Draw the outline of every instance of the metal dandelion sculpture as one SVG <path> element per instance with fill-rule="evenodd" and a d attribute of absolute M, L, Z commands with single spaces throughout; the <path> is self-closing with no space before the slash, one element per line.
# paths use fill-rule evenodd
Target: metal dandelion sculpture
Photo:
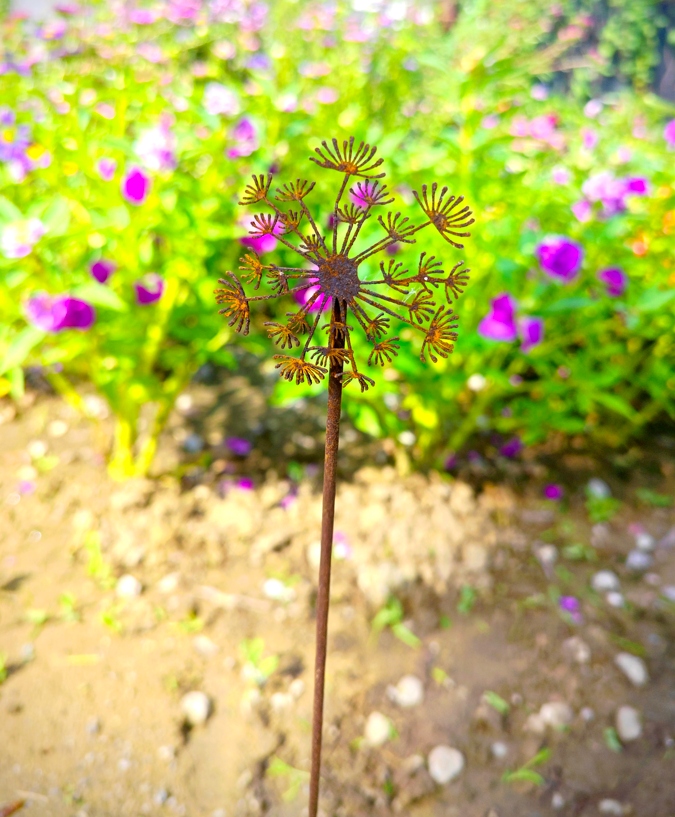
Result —
<path fill-rule="evenodd" d="M 384 236 L 365 248 L 358 239 L 366 222 L 378 211 L 395 201 L 383 183 L 382 158 L 375 159 L 376 148 L 362 142 L 356 148 L 353 137 L 346 141 L 322 142 L 311 162 L 344 175 L 332 211 L 331 229 L 326 235 L 320 230 L 305 202 L 316 183 L 298 179 L 271 192 L 272 174 L 253 176 L 240 205 L 266 205 L 272 212 L 255 215 L 249 233 L 254 239 L 272 235 L 301 258 L 303 266 L 289 267 L 263 263 L 254 251 L 241 259 L 240 278 L 229 270 L 215 294 L 231 327 L 246 335 L 250 329 L 250 304 L 311 291 L 302 307 L 286 314 L 286 323 L 267 322 L 268 334 L 285 354 L 274 355 L 281 376 L 290 382 L 316 384 L 328 376 L 328 392 L 321 548 L 317 602 L 317 631 L 309 817 L 317 817 L 331 561 L 336 483 L 336 470 L 342 389 L 355 380 L 363 393 L 376 382 L 360 370 L 352 344 L 352 333 L 359 327 L 372 347 L 366 365 L 388 365 L 399 352 L 398 337 L 387 337 L 393 324 L 406 324 L 421 336 L 421 360 L 448 358 L 457 339 L 457 321 L 452 309 L 436 300 L 455 301 L 467 285 L 469 271 L 461 261 L 446 272 L 442 262 L 422 251 L 414 272 L 392 259 L 381 261 L 374 280 L 367 280 L 359 274 L 362 263 L 396 244 L 415 244 L 417 233 L 432 225 L 452 248 L 464 249 L 455 239 L 470 236 L 465 230 L 475 221 L 462 196 L 449 195 L 448 188 L 433 184 L 413 193 L 426 218 L 416 225 L 398 211 L 376 216 Z M 272 293 L 247 295 L 239 278 L 258 291 L 265 282 Z M 319 327 L 327 304 L 331 307 L 329 323 Z M 346 189 L 353 196 L 350 203 L 342 202 Z"/>

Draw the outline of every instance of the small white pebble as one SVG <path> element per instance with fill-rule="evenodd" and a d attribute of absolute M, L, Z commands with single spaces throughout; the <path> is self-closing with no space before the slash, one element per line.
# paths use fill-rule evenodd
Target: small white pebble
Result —
<path fill-rule="evenodd" d="M 46 455 L 48 449 L 46 443 L 41 440 L 33 440 L 28 443 L 26 449 L 29 455 L 33 459 L 40 459 Z"/>
<path fill-rule="evenodd" d="M 165 745 L 158 748 L 158 755 L 160 759 L 166 762 L 171 762 L 175 758 L 176 752 L 175 747 L 169 745 Z"/>
<path fill-rule="evenodd" d="M 124 574 L 117 582 L 115 591 L 118 598 L 134 598 L 140 595 L 142 591 L 142 586 L 139 580 L 130 574 Z"/>
<path fill-rule="evenodd" d="M 305 682 L 300 678 L 296 678 L 290 683 L 288 691 L 291 696 L 296 700 L 300 698 L 303 694 L 305 690 L 306 686 Z"/>
<path fill-rule="evenodd" d="M 464 768 L 465 762 L 463 754 L 455 748 L 444 745 L 440 745 L 432 749 L 428 757 L 428 766 L 430 775 L 435 782 L 440 785 L 444 785 L 457 778 Z"/>
<path fill-rule="evenodd" d="M 553 702 L 545 703 L 540 709 L 539 715 L 544 724 L 558 730 L 571 723 L 574 717 L 574 713 L 571 707 L 566 702 Z"/>
<path fill-rule="evenodd" d="M 565 807 L 565 800 L 563 796 L 559 792 L 555 792 L 552 797 L 551 805 L 554 810 L 559 810 Z"/>
<path fill-rule="evenodd" d="M 643 660 L 637 656 L 625 652 L 621 652 L 615 658 L 615 664 L 634 685 L 640 687 L 645 685 L 649 679 L 647 668 Z"/>
<path fill-rule="evenodd" d="M 211 712 L 211 703 L 207 695 L 200 691 L 195 691 L 188 692 L 181 700 L 181 709 L 188 724 L 195 726 L 203 725 L 207 720 Z"/>
<path fill-rule="evenodd" d="M 634 549 L 629 552 L 625 562 L 626 568 L 632 571 L 637 572 L 645 571 L 652 567 L 654 559 L 649 553 L 635 549 Z"/>
<path fill-rule="evenodd" d="M 624 807 L 619 801 L 612 799 L 603 799 L 599 804 L 598 808 L 601 814 L 614 815 L 617 817 L 621 817 L 624 813 Z"/>
<path fill-rule="evenodd" d="M 587 722 L 591 722 L 595 717 L 595 713 L 593 709 L 589 707 L 583 707 L 580 711 L 580 715 L 583 721 Z"/>
<path fill-rule="evenodd" d="M 640 712 L 636 709 L 630 706 L 621 706 L 617 712 L 616 717 L 616 729 L 620 739 L 624 742 L 628 742 L 639 739 L 642 734 L 642 726 Z"/>
<path fill-rule="evenodd" d="M 372 747 L 377 747 L 383 745 L 391 737 L 393 730 L 391 722 L 386 716 L 379 712 L 375 711 L 368 716 L 365 729 L 365 738 L 367 743 Z"/>
<path fill-rule="evenodd" d="M 651 534 L 644 532 L 637 535 L 635 539 L 636 547 L 638 550 L 650 552 L 656 548 L 656 540 Z"/>
<path fill-rule="evenodd" d="M 587 485 L 587 492 L 592 496 L 599 499 L 605 499 L 611 497 L 611 490 L 608 484 L 600 478 L 591 478 Z"/>
<path fill-rule="evenodd" d="M 54 438 L 59 438 L 63 436 L 67 433 L 69 428 L 67 423 L 61 420 L 53 420 L 49 425 L 47 429 L 48 435 Z"/>
<path fill-rule="evenodd" d="M 615 591 L 620 590 L 620 582 L 618 577 L 613 571 L 607 570 L 603 570 L 596 573 L 591 580 L 591 585 L 596 592 Z"/>
<path fill-rule="evenodd" d="M 180 581 L 180 572 L 174 572 L 169 574 L 168 574 L 158 581 L 156 586 L 158 591 L 161 593 L 166 594 L 174 593 L 177 589 Z"/>
<path fill-rule="evenodd" d="M 182 412 L 188 411 L 192 408 L 193 402 L 192 397 L 188 394 L 180 394 L 175 401 L 175 405 L 178 410 Z"/>
<path fill-rule="evenodd" d="M 667 585 L 662 588 L 661 593 L 667 600 L 675 603 L 675 585 Z"/>
<path fill-rule="evenodd" d="M 402 707 L 406 708 L 415 706 L 419 704 L 423 701 L 424 695 L 423 683 L 418 677 L 411 675 L 406 675 L 400 679 L 396 687 L 390 686 L 387 691 L 388 695 L 392 701 Z"/>
<path fill-rule="evenodd" d="M 491 744 L 490 750 L 493 757 L 499 760 L 503 759 L 507 756 L 508 752 L 508 747 L 506 743 L 499 741 Z"/>
<path fill-rule="evenodd" d="M 193 646 L 196 652 L 202 657 L 206 659 L 214 657 L 218 653 L 219 649 L 218 645 L 213 642 L 209 637 L 203 634 L 198 634 L 193 640 Z"/>
<path fill-rule="evenodd" d="M 292 587 L 288 587 L 283 581 L 275 578 L 271 578 L 266 580 L 263 585 L 263 594 L 269 599 L 286 603 L 292 601 L 296 598 L 296 592 Z"/>
<path fill-rule="evenodd" d="M 292 707 L 294 700 L 290 694 L 281 692 L 277 692 L 272 694 L 270 701 L 271 706 L 274 711 L 280 713 L 288 710 Z"/>
<path fill-rule="evenodd" d="M 608 592 L 605 597 L 608 604 L 612 607 L 622 609 L 625 605 L 625 600 L 623 594 L 619 592 L 613 591 L 615 592 Z"/>

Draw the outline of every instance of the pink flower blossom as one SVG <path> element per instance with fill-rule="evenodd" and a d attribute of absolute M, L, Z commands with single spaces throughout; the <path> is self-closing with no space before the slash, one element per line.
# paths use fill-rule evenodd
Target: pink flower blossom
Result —
<path fill-rule="evenodd" d="M 518 327 L 519 333 L 522 339 L 521 350 L 523 353 L 527 353 L 541 343 L 544 338 L 544 321 L 542 317 L 528 316 L 518 319 Z"/>
<path fill-rule="evenodd" d="M 227 154 L 228 158 L 235 158 L 248 156 L 257 150 L 259 146 L 256 126 L 249 118 L 243 117 L 233 129 L 231 133 L 231 137 L 234 142 L 233 146 L 227 149 Z"/>
<path fill-rule="evenodd" d="M 569 169 L 565 167 L 561 166 L 557 166 L 553 168 L 551 175 L 552 180 L 557 184 L 566 185 L 570 182 L 571 178 L 571 173 Z"/>
<path fill-rule="evenodd" d="M 100 259 L 90 264 L 90 271 L 93 277 L 101 284 L 105 284 L 118 266 L 112 261 L 105 259 Z"/>
<path fill-rule="evenodd" d="M 502 342 L 513 342 L 517 336 L 517 329 L 515 319 L 516 301 L 509 293 L 504 292 L 491 301 L 490 310 L 480 323 L 477 330 L 480 335 L 486 338 Z"/>
<path fill-rule="evenodd" d="M 103 157 L 96 163 L 96 170 L 98 174 L 103 181 L 111 181 L 114 177 L 117 166 L 117 162 L 115 159 Z"/>
<path fill-rule="evenodd" d="M 129 21 L 137 25 L 149 25 L 155 23 L 159 17 L 158 13 L 154 10 L 147 8 L 133 8 L 128 13 L 128 17 Z"/>
<path fill-rule="evenodd" d="M 593 130 L 588 128 L 584 128 L 581 130 L 582 140 L 582 144 L 585 150 L 593 150 L 597 146 L 599 139 L 598 134 Z"/>
<path fill-rule="evenodd" d="M 596 277 L 606 285 L 606 292 L 609 297 L 619 297 L 623 295 L 628 285 L 628 278 L 625 272 L 620 267 L 614 267 L 599 270 Z"/>
<path fill-rule="evenodd" d="M 150 191 L 152 184 L 150 177 L 144 170 L 137 166 L 132 166 L 121 180 L 121 192 L 123 197 L 131 204 L 135 206 L 140 206 L 145 202 Z"/>
<path fill-rule="evenodd" d="M 155 303 L 160 300 L 165 288 L 165 283 L 162 277 L 155 273 L 146 274 L 142 279 L 136 280 L 133 284 L 136 295 L 136 300 L 138 305 L 150 305 Z"/>
<path fill-rule="evenodd" d="M 590 202 L 584 199 L 583 199 L 573 204 L 571 207 L 572 212 L 579 222 L 585 223 L 591 220 L 592 216 L 592 206 Z"/>
<path fill-rule="evenodd" d="M 27 320 L 33 325 L 47 332 L 57 333 L 65 329 L 77 329 L 81 331 L 88 331 L 96 320 L 96 312 L 93 306 L 84 300 L 64 294 L 51 297 L 45 292 L 39 292 L 27 300 L 25 307 Z"/>
<path fill-rule="evenodd" d="M 239 113 L 240 107 L 239 99 L 235 92 L 218 82 L 210 82 L 206 84 L 202 103 L 207 112 L 211 115 L 218 115 L 235 116 Z"/>
<path fill-rule="evenodd" d="M 99 103 L 95 108 L 96 112 L 100 115 L 109 120 L 114 119 L 115 115 L 115 107 L 108 103 Z"/>
<path fill-rule="evenodd" d="M 176 140 L 166 117 L 160 124 L 152 128 L 144 130 L 134 144 L 134 149 L 142 164 L 148 169 L 155 172 L 171 172 L 177 167 L 176 152 Z"/>
<path fill-rule="evenodd" d="M 663 135 L 666 142 L 670 148 L 675 148 L 675 119 L 668 121 L 665 127 Z"/>
<path fill-rule="evenodd" d="M 323 86 L 318 89 L 316 95 L 317 101 L 322 104 L 334 104 L 339 98 L 339 94 L 337 90 L 329 87 Z"/>

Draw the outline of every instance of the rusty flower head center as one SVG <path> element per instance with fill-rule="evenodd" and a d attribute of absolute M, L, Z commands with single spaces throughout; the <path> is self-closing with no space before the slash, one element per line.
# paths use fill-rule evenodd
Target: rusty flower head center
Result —
<path fill-rule="evenodd" d="M 360 281 L 357 274 L 358 265 L 355 261 L 343 255 L 336 254 L 318 261 L 318 275 L 321 291 L 330 297 L 336 297 L 341 300 L 350 302 L 360 292 Z"/>

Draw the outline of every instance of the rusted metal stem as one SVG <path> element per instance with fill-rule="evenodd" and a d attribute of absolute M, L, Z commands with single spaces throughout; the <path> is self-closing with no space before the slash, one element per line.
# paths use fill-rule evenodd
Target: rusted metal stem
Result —
<path fill-rule="evenodd" d="M 309 807 L 309 817 L 317 817 L 321 761 L 324 693 L 327 645 L 331 566 L 336 488 L 336 474 L 342 394 L 342 384 L 339 378 L 343 371 L 343 361 L 331 359 L 328 383 L 328 407 L 327 412 L 323 493 L 321 546 L 318 591 L 316 605 L 316 644 L 315 679 Z M 343 319 L 338 298 L 333 298 L 333 324 L 341 324 Z M 330 339 L 331 348 L 344 348 L 344 334 L 335 332 Z"/>

